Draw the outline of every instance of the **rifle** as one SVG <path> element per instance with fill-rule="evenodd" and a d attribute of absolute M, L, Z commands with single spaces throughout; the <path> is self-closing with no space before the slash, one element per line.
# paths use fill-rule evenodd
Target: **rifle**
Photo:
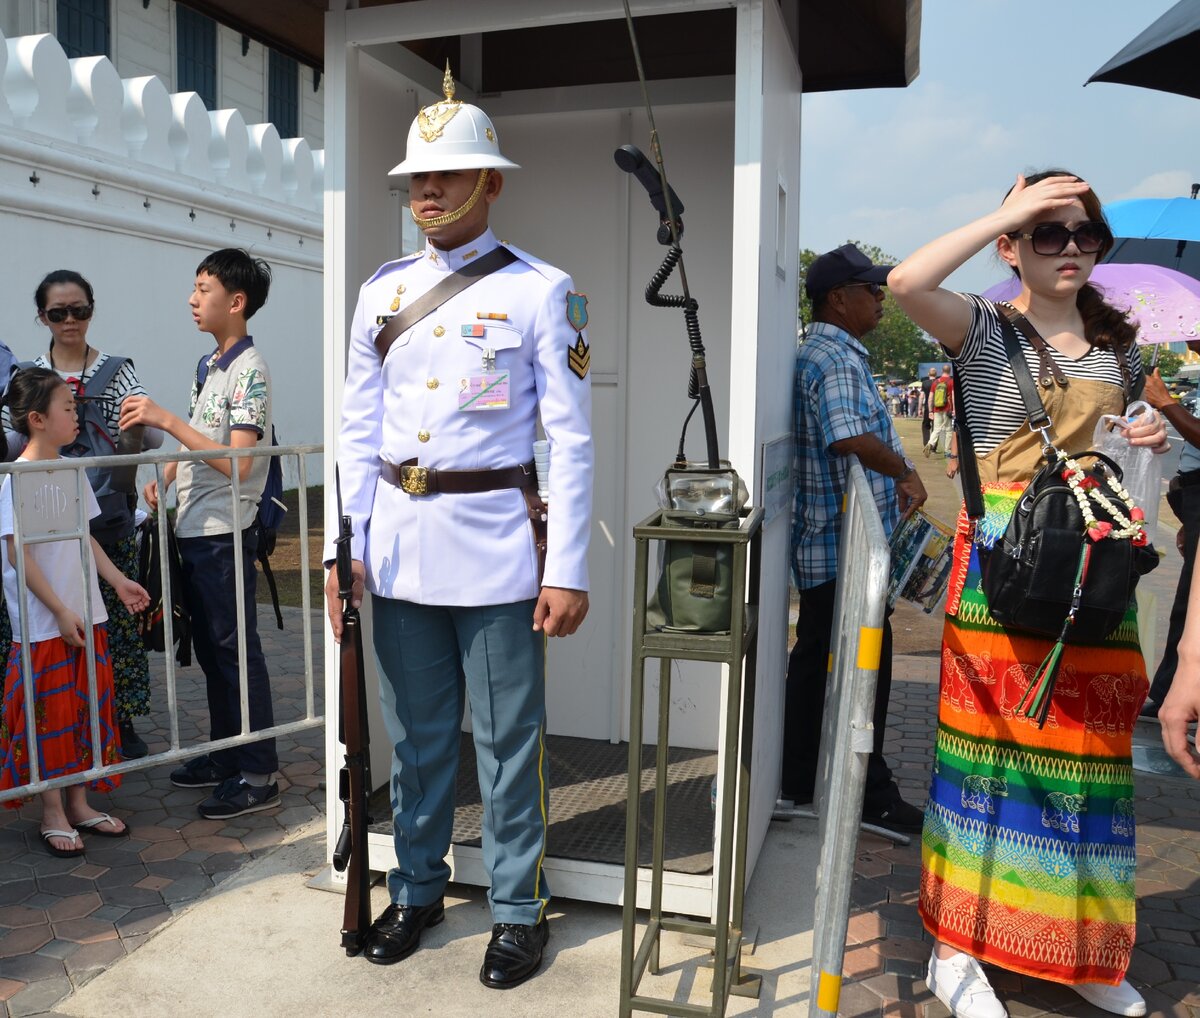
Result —
<path fill-rule="evenodd" d="M 369 732 L 363 664 L 363 648 L 359 610 L 352 605 L 353 583 L 351 549 L 353 526 L 351 517 L 342 514 L 340 483 L 335 471 L 340 529 L 336 544 L 336 566 L 343 622 L 340 650 L 339 740 L 344 744 L 345 762 L 339 773 L 339 796 L 343 805 L 344 819 L 332 860 L 335 871 L 348 873 L 341 943 L 349 957 L 362 951 L 371 924 L 369 859 L 367 833 L 371 818 L 368 811 L 368 801 L 371 790 L 369 751 Z"/>

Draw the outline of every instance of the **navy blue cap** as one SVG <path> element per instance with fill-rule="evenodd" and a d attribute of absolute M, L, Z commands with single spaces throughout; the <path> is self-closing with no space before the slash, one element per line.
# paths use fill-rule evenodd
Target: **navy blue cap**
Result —
<path fill-rule="evenodd" d="M 848 243 L 815 259 L 809 268 L 805 278 L 805 291 L 811 299 L 848 282 L 872 282 L 886 285 L 888 274 L 893 266 L 876 266 L 856 245 Z"/>

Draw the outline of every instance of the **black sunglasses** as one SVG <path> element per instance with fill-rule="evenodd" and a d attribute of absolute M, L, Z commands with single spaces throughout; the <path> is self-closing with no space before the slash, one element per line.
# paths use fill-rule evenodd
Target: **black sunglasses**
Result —
<path fill-rule="evenodd" d="M 1088 221 L 1071 230 L 1061 223 L 1045 223 L 1035 226 L 1031 233 L 1012 232 L 1008 235 L 1015 239 L 1031 239 L 1034 253 L 1043 256 L 1055 256 L 1063 253 L 1072 240 L 1081 254 L 1095 254 L 1112 241 L 1112 234 L 1108 226 L 1102 221 Z"/>
<path fill-rule="evenodd" d="M 883 291 L 883 285 L 875 282 L 850 282 L 836 288 L 843 289 L 853 287 L 863 287 L 867 288 L 869 294 L 874 297 L 879 296 Z"/>
<path fill-rule="evenodd" d="M 70 316 L 79 321 L 88 321 L 94 313 L 94 304 L 49 308 L 43 312 L 47 320 L 56 324 L 62 324 Z"/>

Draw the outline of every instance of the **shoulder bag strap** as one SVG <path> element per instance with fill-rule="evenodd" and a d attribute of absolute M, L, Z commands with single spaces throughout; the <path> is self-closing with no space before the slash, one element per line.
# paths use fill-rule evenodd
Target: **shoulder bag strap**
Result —
<path fill-rule="evenodd" d="M 981 485 L 972 436 L 968 423 L 964 404 L 961 398 L 963 390 L 960 376 L 956 366 L 952 364 L 952 374 L 955 394 L 958 398 L 955 415 L 955 428 L 958 439 L 957 448 L 965 507 L 969 519 L 973 521 L 981 518 L 985 511 L 982 495 Z"/>
<path fill-rule="evenodd" d="M 997 308 L 1005 318 L 1021 330 L 1037 353 L 1039 360 L 1039 380 L 1042 385 L 1048 387 L 1053 383 L 1065 388 L 1070 383 L 1054 359 L 1048 344 L 1024 314 L 1005 304 L 996 304 Z"/>
<path fill-rule="evenodd" d="M 373 341 L 381 362 L 398 336 L 435 311 L 451 298 L 485 277 L 517 260 L 517 256 L 501 245 L 474 262 L 453 273 L 415 301 L 406 309 L 389 319 Z"/>
<path fill-rule="evenodd" d="M 1023 402 L 1031 430 L 1045 432 L 1052 428 L 1052 422 L 1046 412 L 1021 349 L 1015 326 L 1002 306 L 997 305 L 1000 315 L 1000 321 L 1005 351 Z"/>

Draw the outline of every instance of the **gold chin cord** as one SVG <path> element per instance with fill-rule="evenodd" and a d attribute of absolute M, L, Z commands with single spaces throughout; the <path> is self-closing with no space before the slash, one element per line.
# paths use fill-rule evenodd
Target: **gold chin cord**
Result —
<path fill-rule="evenodd" d="M 414 222 L 424 231 L 455 223 L 471 211 L 482 195 L 488 178 L 489 169 L 485 168 L 480 170 L 478 180 L 472 193 L 464 204 L 454 211 L 445 214 L 431 219 L 420 218 L 412 209 L 410 204 L 410 214 Z"/>

